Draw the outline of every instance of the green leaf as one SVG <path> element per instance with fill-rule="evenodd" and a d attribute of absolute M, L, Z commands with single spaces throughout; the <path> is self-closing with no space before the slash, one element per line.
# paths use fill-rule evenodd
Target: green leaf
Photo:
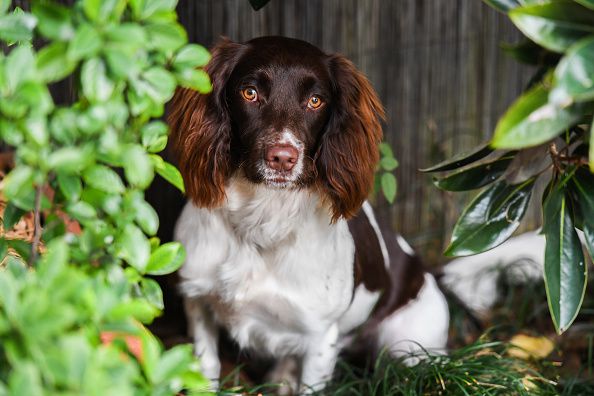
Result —
<path fill-rule="evenodd" d="M 18 255 L 22 257 L 24 261 L 28 261 L 30 257 L 31 253 L 31 243 L 28 242 L 23 240 L 17 239 L 9 239 L 11 240 L 7 240 L 7 242 L 8 246 L 16 251 Z"/>
<path fill-rule="evenodd" d="M 127 224 L 120 235 L 117 240 L 118 252 L 118 256 L 124 259 L 141 273 L 144 274 L 146 270 L 148 260 L 150 256 L 150 244 L 147 238 L 139 228 L 132 224 Z"/>
<path fill-rule="evenodd" d="M 25 120 L 24 128 L 28 138 L 34 143 L 38 146 L 44 147 L 48 142 L 49 134 L 47 130 L 47 121 L 45 117 L 39 116 L 30 117 Z"/>
<path fill-rule="evenodd" d="M 388 172 L 384 172 L 381 177 L 381 185 L 383 193 L 387 201 L 391 204 L 394 202 L 396 196 L 397 186 L 397 182 L 395 176 Z"/>
<path fill-rule="evenodd" d="M 118 48 L 106 48 L 104 51 L 106 61 L 110 74 L 117 78 L 127 78 L 136 77 L 139 72 L 139 67 L 134 58 Z"/>
<path fill-rule="evenodd" d="M 3 227 L 5 231 L 12 229 L 15 224 L 19 221 L 26 212 L 23 210 L 17 207 L 10 202 L 9 201 L 4 209 L 2 221 L 3 223 Z"/>
<path fill-rule="evenodd" d="M 186 256 L 185 250 L 181 244 L 177 242 L 172 242 L 161 245 L 151 255 L 145 271 L 151 275 L 163 275 L 171 273 L 177 270 L 182 265 L 185 260 Z"/>
<path fill-rule="evenodd" d="M 117 25 L 110 26 L 105 32 L 106 41 L 113 43 L 117 43 L 119 48 L 124 49 L 132 54 L 134 54 L 138 49 L 146 46 L 148 38 L 145 30 L 141 24 L 127 22 Z"/>
<path fill-rule="evenodd" d="M 32 15 L 25 13 L 12 13 L 10 14 L 0 16 L 0 40 L 3 40 L 9 43 L 24 41 L 30 41 L 32 38 L 32 32 L 37 24 L 37 19 Z"/>
<path fill-rule="evenodd" d="M 9 91 L 14 92 L 21 82 L 36 78 L 35 57 L 30 46 L 25 45 L 21 45 L 12 50 L 6 59 L 5 67 L 6 79 Z"/>
<path fill-rule="evenodd" d="M 150 323 L 160 312 L 151 304 L 147 301 L 142 299 L 135 299 L 128 301 L 122 302 L 118 304 L 109 311 L 108 316 L 112 320 L 117 321 L 128 320 L 131 316 L 143 323 Z"/>
<path fill-rule="evenodd" d="M 64 196 L 68 201 L 77 201 L 80 197 L 82 190 L 82 183 L 79 176 L 75 175 L 66 174 L 59 172 L 57 174 L 57 179 L 60 190 Z"/>
<path fill-rule="evenodd" d="M 564 332 L 576 318 L 584 296 L 586 283 L 586 265 L 583 255 L 580 241 L 574 227 L 570 204 L 565 193 L 565 188 L 557 186 L 549 194 L 543 205 L 543 216 L 544 220 L 543 229 L 546 238 L 545 261 L 544 275 L 549 307 L 556 330 L 560 334 Z"/>
<path fill-rule="evenodd" d="M 99 32 L 90 24 L 82 24 L 77 30 L 73 39 L 69 44 L 67 54 L 69 59 L 76 61 L 82 59 L 91 57 L 97 54 L 100 49 L 102 44 Z"/>
<path fill-rule="evenodd" d="M 574 101 L 578 102 L 587 101 L 594 99 L 594 36 L 590 36 L 580 41 L 571 47 L 559 63 L 555 71 L 555 85 L 550 95 L 550 100 L 553 99 L 556 103 L 566 104 Z"/>
<path fill-rule="evenodd" d="M 4 238 L 0 238 L 0 263 L 2 263 L 6 257 L 8 252 L 8 245 L 5 239 Z"/>
<path fill-rule="evenodd" d="M 513 23 L 528 37 L 540 45 L 552 51 L 562 53 L 566 51 L 572 44 L 588 34 L 594 33 L 594 13 L 587 9 L 572 1 L 566 0 L 561 0 L 548 3 L 515 8 L 509 12 L 509 16 Z"/>
<path fill-rule="evenodd" d="M 97 58 L 91 58 L 84 63 L 81 74 L 81 82 L 84 95 L 92 102 L 97 101 L 102 102 L 108 100 L 112 95 L 114 88 L 114 84 L 108 77 L 106 74 L 105 66 L 102 60 Z"/>
<path fill-rule="evenodd" d="M 583 228 L 585 239 L 585 244 L 593 261 L 594 259 L 594 175 L 582 169 L 578 169 L 571 181 L 571 189 L 576 192 L 577 201 L 583 220 Z"/>
<path fill-rule="evenodd" d="M 387 157 L 382 157 L 380 161 L 380 167 L 386 171 L 392 171 L 398 167 L 398 161 L 393 157 L 389 157 L 385 156 Z"/>
<path fill-rule="evenodd" d="M 183 179 L 178 169 L 173 165 L 164 161 L 161 157 L 155 154 L 151 154 L 150 157 L 153 162 L 154 167 L 156 172 L 162 177 L 177 188 L 183 193 L 185 193 L 185 189 Z"/>
<path fill-rule="evenodd" d="M 154 23 L 146 25 L 146 30 L 149 36 L 148 42 L 147 43 L 150 48 L 165 52 L 170 51 L 175 51 L 184 45 L 187 41 L 187 35 L 182 26 L 177 23 Z"/>
<path fill-rule="evenodd" d="M 158 67 L 154 67 L 142 73 L 142 77 L 149 85 L 144 84 L 145 93 L 151 97 L 155 101 L 159 103 L 164 103 L 171 99 L 174 93 L 176 86 L 175 78 L 166 70 Z"/>
<path fill-rule="evenodd" d="M 392 157 L 393 159 L 394 155 L 391 146 L 387 143 L 385 142 L 383 142 L 379 144 L 379 149 L 381 156 L 386 157 Z"/>
<path fill-rule="evenodd" d="M 126 178 L 131 185 L 144 189 L 148 187 L 154 177 L 154 171 L 152 162 L 143 148 L 137 145 L 132 145 L 123 152 L 122 160 Z"/>
<path fill-rule="evenodd" d="M 76 62 L 71 61 L 67 56 L 67 44 L 63 42 L 56 42 L 45 47 L 39 52 L 37 60 L 37 69 L 40 76 L 44 82 L 53 82 L 61 80 L 72 73 L 76 66 Z"/>
<path fill-rule="evenodd" d="M 122 193 L 125 188 L 120 178 L 115 171 L 103 165 L 95 164 L 84 171 L 83 176 L 85 183 L 94 188 L 109 193 Z"/>
<path fill-rule="evenodd" d="M 576 2 L 581 4 L 586 7 L 592 10 L 594 10 L 594 0 L 575 0 Z"/>
<path fill-rule="evenodd" d="M 458 220 L 454 228 L 450 244 L 444 254 L 448 256 L 462 256 L 476 254 L 493 248 L 499 245 L 509 238 L 519 225 L 528 205 L 532 191 L 534 178 L 518 185 L 509 185 L 503 181 L 491 185 L 476 196 L 466 208 Z"/>
<path fill-rule="evenodd" d="M 32 12 L 38 19 L 40 32 L 46 37 L 50 39 L 63 41 L 70 40 L 74 36 L 75 30 L 72 24 L 71 17 L 71 12 L 67 7 L 53 3 L 45 3 L 35 2 L 32 7 Z"/>
<path fill-rule="evenodd" d="M 170 381 L 175 377 L 186 371 L 188 366 L 193 360 L 192 349 L 191 345 L 185 344 L 187 345 L 178 345 L 164 352 L 158 362 L 156 366 L 153 380 L 153 384 L 158 384 L 164 381 Z"/>
<path fill-rule="evenodd" d="M 513 155 L 504 155 L 497 160 L 459 171 L 446 177 L 440 179 L 434 178 L 434 183 L 439 189 L 450 191 L 465 191 L 479 188 L 496 181 L 505 171 L 513 159 Z"/>
<path fill-rule="evenodd" d="M 148 151 L 153 153 L 162 151 L 166 147 L 167 141 L 167 136 L 168 128 L 166 124 L 160 121 L 154 121 L 150 123 L 145 125 L 141 130 L 141 134 L 142 144 L 146 149 Z"/>
<path fill-rule="evenodd" d="M 143 278 L 140 283 L 141 290 L 143 295 L 149 303 L 159 310 L 164 310 L 163 293 L 160 286 L 155 280 L 147 278 Z"/>
<path fill-rule="evenodd" d="M 590 127 L 589 148 L 589 165 L 590 171 L 594 173 L 594 121 L 593 121 Z"/>
<path fill-rule="evenodd" d="M 184 87 L 193 89 L 199 92 L 204 94 L 212 92 L 212 87 L 210 78 L 207 73 L 203 70 L 199 69 L 185 69 L 180 72 L 176 74 L 180 85 Z"/>
<path fill-rule="evenodd" d="M 211 58 L 210 54 L 203 46 L 196 44 L 188 44 L 182 48 L 178 51 L 174 58 L 173 63 L 174 68 L 181 69 L 201 67 L 206 65 Z"/>
<path fill-rule="evenodd" d="M 103 23 L 107 21 L 118 21 L 126 6 L 126 1 L 122 0 L 83 0 L 83 8 L 86 15 L 91 21 Z"/>
<path fill-rule="evenodd" d="M 52 169 L 61 172 L 77 173 L 81 171 L 93 161 L 93 157 L 92 150 L 88 148 L 74 147 L 63 147 L 56 150 L 51 153 L 48 158 L 48 166 Z"/>
<path fill-rule="evenodd" d="M 526 40 L 517 44 L 500 44 L 505 53 L 521 63 L 537 66 L 541 66 L 545 65 L 550 66 L 556 66 L 561 56 L 542 47 L 527 38 Z"/>
<path fill-rule="evenodd" d="M 488 144 L 486 145 L 480 146 L 474 149 L 470 152 L 465 152 L 457 155 L 452 158 L 425 169 L 420 169 L 420 171 L 425 173 L 436 172 L 448 171 L 458 169 L 484 158 L 494 151 Z"/>
<path fill-rule="evenodd" d="M 494 148 L 523 148 L 537 145 L 545 142 L 558 135 L 577 121 L 581 114 L 581 108 L 577 106 L 562 108 L 551 103 L 547 103 L 548 95 L 547 89 L 543 85 L 539 85 L 519 97 L 499 121 L 496 127 L 493 139 L 491 143 Z"/>
<path fill-rule="evenodd" d="M 66 210 L 69 215 L 75 219 L 82 222 L 93 219 L 97 217 L 96 211 L 94 207 L 88 203 L 83 201 L 78 201 L 71 204 L 67 206 Z"/>
<path fill-rule="evenodd" d="M 143 200 L 136 204 L 136 208 L 135 217 L 136 222 L 142 229 L 145 233 L 149 235 L 153 235 L 157 232 L 159 225 L 159 219 L 158 215 L 152 206 Z"/>
<path fill-rule="evenodd" d="M 518 0 L 483 0 L 484 2 L 493 8 L 501 12 L 502 12 L 506 13 L 515 8 L 519 6 L 520 6 L 520 4 Z"/>
<path fill-rule="evenodd" d="M 249 0 L 250 3 L 253 9 L 257 11 L 258 10 L 265 6 L 270 0 Z"/>
<path fill-rule="evenodd" d="M 19 197 L 23 197 L 24 194 L 29 192 L 32 188 L 34 176 L 33 169 L 27 166 L 21 165 L 15 168 L 4 178 L 4 184 L 3 193 L 9 201 Z"/>

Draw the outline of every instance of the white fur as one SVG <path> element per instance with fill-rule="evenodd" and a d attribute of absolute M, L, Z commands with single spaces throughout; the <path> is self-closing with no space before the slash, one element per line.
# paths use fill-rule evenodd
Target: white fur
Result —
<path fill-rule="evenodd" d="M 384 261 L 385 267 L 388 268 L 390 267 L 390 260 L 387 247 L 384 239 L 376 219 L 375 218 L 371 205 L 367 201 L 363 203 L 362 208 L 364 212 L 376 234 L 381 250 Z"/>
<path fill-rule="evenodd" d="M 285 127 L 280 138 L 276 143 L 282 145 L 290 145 L 296 149 L 297 149 L 299 155 L 296 163 L 290 173 L 283 175 L 284 181 L 282 182 L 275 181 L 279 176 L 279 172 L 268 167 L 265 160 L 263 159 L 259 162 L 258 169 L 264 179 L 270 186 L 278 188 L 284 188 L 289 187 L 299 179 L 303 171 L 304 163 L 304 144 L 300 140 L 296 138 L 293 132 Z"/>
<path fill-rule="evenodd" d="M 405 362 L 410 365 L 415 365 L 425 350 L 434 353 L 444 353 L 448 335 L 449 317 L 448 305 L 433 276 L 425 273 L 425 282 L 416 298 L 403 307 L 393 313 L 379 324 L 378 343 L 379 348 L 386 348 L 394 356 L 400 357 L 415 354 L 420 355 L 407 357 Z"/>

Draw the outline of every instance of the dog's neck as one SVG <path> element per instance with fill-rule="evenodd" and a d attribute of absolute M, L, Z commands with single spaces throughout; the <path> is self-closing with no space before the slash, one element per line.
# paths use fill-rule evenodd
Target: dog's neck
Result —
<path fill-rule="evenodd" d="M 290 243 L 295 238 L 297 233 L 307 229 L 309 224 L 318 227 L 329 227 L 331 222 L 329 209 L 324 205 L 317 192 L 313 189 L 306 188 L 294 189 L 282 189 L 270 187 L 263 184 L 255 184 L 240 176 L 235 176 L 229 180 L 226 190 L 227 199 L 223 209 L 226 218 L 238 238 L 245 242 L 252 243 L 264 250 L 271 248 L 281 243 Z"/>

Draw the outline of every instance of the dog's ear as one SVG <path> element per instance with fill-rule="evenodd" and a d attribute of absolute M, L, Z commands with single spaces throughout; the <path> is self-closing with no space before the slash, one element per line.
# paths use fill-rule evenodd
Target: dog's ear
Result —
<path fill-rule="evenodd" d="M 332 113 L 315 158 L 320 181 L 332 205 L 332 220 L 335 221 L 341 217 L 348 219 L 354 216 L 368 196 L 373 185 L 374 173 L 379 157 L 378 146 L 382 137 L 381 121 L 384 117 L 383 107 L 369 81 L 349 60 L 339 55 L 334 55 L 329 58 L 329 67 L 333 82 L 333 91 Z"/>
<path fill-rule="evenodd" d="M 178 88 L 169 106 L 168 122 L 170 126 L 173 146 L 185 184 L 187 194 L 197 206 L 210 208 L 219 206 L 225 198 L 225 184 L 230 172 L 230 157 L 231 123 L 225 97 L 227 82 L 243 51 L 244 46 L 223 38 L 211 51 L 212 57 L 205 69 L 211 78 L 213 91 L 205 95 L 188 88 Z"/>

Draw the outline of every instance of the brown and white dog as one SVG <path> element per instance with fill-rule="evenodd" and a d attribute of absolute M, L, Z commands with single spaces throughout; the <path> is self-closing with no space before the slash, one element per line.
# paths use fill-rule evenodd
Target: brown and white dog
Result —
<path fill-rule="evenodd" d="M 322 388 L 333 372 L 338 353 L 353 339 L 352 335 L 364 326 L 376 349 L 388 348 L 395 356 L 425 348 L 445 349 L 449 317 L 447 305 L 432 276 L 424 272 L 416 255 L 404 240 L 380 227 L 366 198 L 372 186 L 381 135 L 382 106 L 368 80 L 343 56 L 326 54 L 304 41 L 280 37 L 262 37 L 242 44 L 224 40 L 212 50 L 212 58 L 206 68 L 213 82 L 213 92 L 205 96 L 189 89 L 178 90 L 171 104 L 169 118 L 175 149 L 190 199 L 176 224 L 175 238 L 184 244 L 188 256 L 180 272 L 190 328 L 204 373 L 216 384 L 221 371 L 217 348 L 218 329 L 224 328 L 241 347 L 279 359 L 275 381 L 285 381 L 305 392 Z M 285 378 L 283 367 L 289 359 L 298 359 L 301 369 L 299 379 Z"/>

